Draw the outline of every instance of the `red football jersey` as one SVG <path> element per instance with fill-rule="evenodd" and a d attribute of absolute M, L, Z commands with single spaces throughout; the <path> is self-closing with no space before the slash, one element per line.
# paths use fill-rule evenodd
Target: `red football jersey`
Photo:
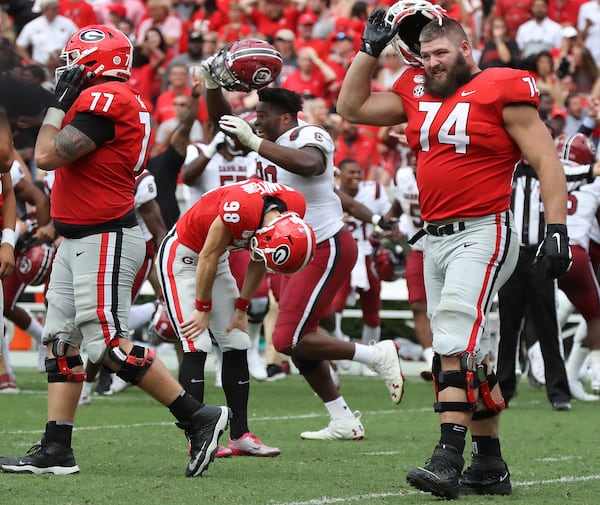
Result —
<path fill-rule="evenodd" d="M 402 97 L 403 105 L 408 118 L 407 139 L 412 149 L 417 155 L 417 178 L 422 216 L 425 221 L 437 221 L 460 217 L 476 217 L 505 211 L 510 208 L 511 184 L 514 165 L 520 158 L 520 150 L 504 129 L 502 112 L 505 105 L 522 103 L 537 107 L 539 94 L 534 79 L 528 72 L 506 68 L 489 68 L 477 74 L 448 98 L 442 99 L 425 94 L 423 69 L 408 68 L 394 84 L 393 91 Z"/>
<path fill-rule="evenodd" d="M 272 183 L 255 178 L 234 184 L 217 188 L 204 194 L 188 211 L 181 216 L 176 225 L 177 234 L 180 242 L 195 251 L 200 252 L 203 246 L 210 227 L 218 214 L 232 235 L 232 239 L 229 245 L 229 249 L 248 249 L 250 239 L 261 226 L 261 222 L 266 196 L 273 196 L 285 202 L 287 210 L 295 212 L 303 218 L 306 210 L 306 203 L 303 195 L 292 188 L 279 183 Z"/>
<path fill-rule="evenodd" d="M 51 210 L 53 219 L 63 223 L 75 225 L 92 225 L 108 222 L 124 216 L 128 212 L 133 210 L 135 177 L 146 165 L 151 128 L 149 112 L 138 94 L 125 83 L 112 81 L 84 89 L 66 115 L 62 125 L 68 124 L 78 112 L 87 112 L 110 119 L 114 123 L 115 134 L 113 139 L 101 145 L 98 149 L 55 171 L 55 178 L 51 195 Z"/>

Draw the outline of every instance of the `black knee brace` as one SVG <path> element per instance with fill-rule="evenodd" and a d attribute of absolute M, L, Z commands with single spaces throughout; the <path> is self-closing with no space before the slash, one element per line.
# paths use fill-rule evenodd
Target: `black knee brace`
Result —
<path fill-rule="evenodd" d="M 110 358 L 122 366 L 116 373 L 121 379 L 133 385 L 137 385 L 153 363 L 157 353 L 152 349 L 147 348 L 139 345 L 134 345 L 128 355 L 119 345 L 119 338 L 116 338 L 111 341 L 111 346 L 108 351 Z"/>
<path fill-rule="evenodd" d="M 83 382 L 85 379 L 85 371 L 74 372 L 73 368 L 79 366 L 83 366 L 83 362 L 80 355 L 67 356 L 67 350 L 71 345 L 62 340 L 56 339 L 52 342 L 52 352 L 55 358 L 46 358 L 45 363 L 45 368 L 48 375 L 48 383 L 63 382 Z"/>
<path fill-rule="evenodd" d="M 250 300 L 248 311 L 248 321 L 252 323 L 261 323 L 268 311 L 269 307 L 269 297 L 258 297 Z"/>
<path fill-rule="evenodd" d="M 461 357 L 461 370 L 454 370 L 442 371 L 441 366 L 441 357 L 437 354 L 433 358 L 432 373 L 435 385 L 436 401 L 434 405 L 434 412 L 456 411 L 463 412 L 474 412 L 477 403 L 476 394 L 478 384 L 473 369 L 473 357 L 467 353 Z M 467 402 L 438 402 L 439 392 L 449 387 L 453 387 L 465 390 L 467 394 Z"/>

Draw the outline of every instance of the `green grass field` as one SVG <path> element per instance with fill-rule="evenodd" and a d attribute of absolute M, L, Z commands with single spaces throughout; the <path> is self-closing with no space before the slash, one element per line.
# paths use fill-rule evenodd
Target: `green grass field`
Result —
<path fill-rule="evenodd" d="M 404 480 L 409 467 L 426 462 L 438 437 L 438 416 L 432 412 L 433 387 L 414 377 L 408 378 L 405 399 L 399 407 L 392 404 L 381 380 L 348 375 L 342 376 L 342 391 L 350 407 L 361 411 L 367 437 L 360 442 L 348 441 L 325 442 L 300 440 L 300 431 L 323 428 L 328 421 L 325 410 L 299 375 L 274 383 L 252 384 L 249 413 L 251 429 L 268 444 L 278 446 L 283 452 L 277 459 L 238 457 L 214 461 L 201 478 L 184 478 L 188 446 L 182 432 L 174 426 L 169 411 L 133 387 L 114 397 L 94 397 L 91 405 L 79 408 L 73 444 L 81 474 L 72 476 L 0 475 L 0 504 L 50 505 L 253 504 L 288 505 L 434 503 L 441 501 L 412 489 Z M 558 504 L 596 504 L 600 502 L 599 403 L 574 402 L 572 412 L 554 412 L 541 390 L 534 390 L 522 381 L 519 393 L 501 419 L 503 451 L 512 473 L 513 491 L 512 497 L 461 497 L 463 503 Z M 45 375 L 22 367 L 16 371 L 22 394 L 0 396 L 0 455 L 19 456 L 40 439 L 46 416 Z M 207 375 L 207 403 L 223 403 L 223 392 L 213 386 L 214 376 Z"/>

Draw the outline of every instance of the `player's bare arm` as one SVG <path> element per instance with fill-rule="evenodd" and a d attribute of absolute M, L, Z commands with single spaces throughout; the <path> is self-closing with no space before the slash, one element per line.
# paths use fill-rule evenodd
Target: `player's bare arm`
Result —
<path fill-rule="evenodd" d="M 98 146 L 93 140 L 76 128 L 70 125 L 65 126 L 61 131 L 51 125 L 45 124 L 41 128 L 36 142 L 34 154 L 36 163 L 39 168 L 46 171 L 52 171 L 66 164 L 76 160 L 96 150 Z"/>
<path fill-rule="evenodd" d="M 336 189 L 335 191 L 339 198 L 341 202 L 343 210 L 357 219 L 366 223 L 371 223 L 374 215 L 374 213 L 364 205 L 356 200 L 346 193 L 342 191 Z"/>
<path fill-rule="evenodd" d="M 184 166 L 182 170 L 181 175 L 182 182 L 186 185 L 190 186 L 194 184 L 196 180 L 204 171 L 210 159 L 205 156 L 201 150 L 199 156 Z"/>
<path fill-rule="evenodd" d="M 306 146 L 299 149 L 286 147 L 264 139 L 260 146 L 259 154 L 288 171 L 303 176 L 316 176 L 322 174 L 326 169 L 326 159 L 324 154 L 319 148 L 311 146 Z"/>
<path fill-rule="evenodd" d="M 167 230 L 157 201 L 153 199 L 141 205 L 138 209 L 139 212 L 150 232 L 156 245 L 159 246 L 167 233 Z"/>
<path fill-rule="evenodd" d="M 510 136 L 518 145 L 524 156 L 537 173 L 540 183 L 545 212 L 546 223 L 565 224 L 566 220 L 567 199 L 566 180 L 564 171 L 558 157 L 550 134 L 540 119 L 535 108 L 528 105 L 510 105 L 503 108 L 503 117 L 506 129 Z"/>
<path fill-rule="evenodd" d="M 13 159 L 13 152 L 12 131 L 7 117 L 6 112 L 2 106 L 0 106 L 0 173 L 7 173 L 11 167 Z"/>
<path fill-rule="evenodd" d="M 344 78 L 337 103 L 337 111 L 344 118 L 354 123 L 384 126 L 405 122 L 406 118 L 400 96 L 392 92 L 371 92 L 371 79 L 378 60 L 360 51 L 354 58 Z"/>

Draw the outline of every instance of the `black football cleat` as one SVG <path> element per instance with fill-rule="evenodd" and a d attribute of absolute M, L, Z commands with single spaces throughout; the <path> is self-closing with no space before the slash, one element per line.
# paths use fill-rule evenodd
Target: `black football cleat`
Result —
<path fill-rule="evenodd" d="M 471 465 L 464 471 L 459 481 L 460 495 L 512 495 L 512 488 L 510 478 L 510 473 L 505 462 L 501 457 L 472 455 Z"/>
<path fill-rule="evenodd" d="M 464 460 L 454 447 L 442 444 L 438 444 L 435 448 L 432 456 L 424 467 L 416 467 L 409 470 L 406 478 L 408 483 L 412 486 L 422 491 L 428 492 L 438 497 L 446 499 L 456 499 L 459 495 L 459 481 L 464 465 Z"/>
<path fill-rule="evenodd" d="M 12 458 L 0 457 L 0 466 L 4 472 L 11 473 L 38 474 L 46 474 L 63 475 L 79 473 L 80 470 L 75 461 L 73 450 L 55 442 L 45 442 L 43 439 L 42 442 L 31 447 L 26 455 L 20 458 Z"/>

